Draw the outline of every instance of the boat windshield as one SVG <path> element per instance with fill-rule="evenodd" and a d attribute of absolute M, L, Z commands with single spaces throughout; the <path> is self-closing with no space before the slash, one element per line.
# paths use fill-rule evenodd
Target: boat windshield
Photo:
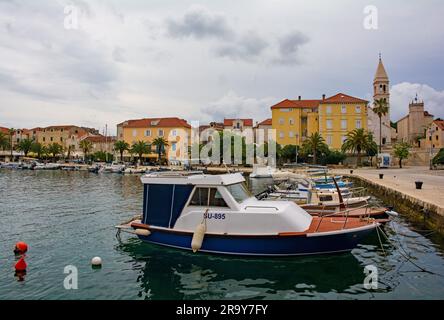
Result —
<path fill-rule="evenodd" d="M 228 185 L 227 188 L 230 193 L 231 193 L 234 198 L 238 203 L 242 203 L 245 200 L 251 197 L 252 197 L 251 193 L 249 192 L 244 183 L 236 183 L 238 184 Z"/>

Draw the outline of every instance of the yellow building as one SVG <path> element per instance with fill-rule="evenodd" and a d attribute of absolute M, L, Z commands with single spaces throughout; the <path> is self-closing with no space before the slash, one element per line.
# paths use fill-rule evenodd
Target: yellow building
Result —
<path fill-rule="evenodd" d="M 310 136 L 315 132 L 319 132 L 331 149 L 339 150 L 346 137 L 347 133 L 357 128 L 362 128 L 367 130 L 367 101 L 340 93 L 326 99 L 324 95 L 321 100 L 302 100 L 300 96 L 298 100 L 285 100 L 271 107 L 272 111 L 272 128 L 276 130 L 277 143 L 284 145 L 300 145 Z"/>
<path fill-rule="evenodd" d="M 432 122 L 428 127 L 426 133 L 425 144 L 421 143 L 421 147 L 423 144 L 427 148 L 439 149 L 444 148 L 444 120 L 438 119 Z"/>
<path fill-rule="evenodd" d="M 318 109 L 320 100 L 302 100 L 300 96 L 298 100 L 289 100 L 287 99 L 271 107 L 272 113 L 272 127 L 276 132 L 276 139 L 278 144 L 285 145 L 301 145 L 306 138 L 315 132 L 318 132 Z"/>
<path fill-rule="evenodd" d="M 166 147 L 166 155 L 168 160 L 183 160 L 184 156 L 188 149 L 184 150 L 184 147 L 188 147 L 190 145 L 191 133 L 191 127 L 186 120 L 174 117 L 175 118 L 151 118 L 131 120 L 126 121 L 117 125 L 117 140 L 121 140 L 126 142 L 131 145 L 139 141 L 143 141 L 151 144 L 155 138 L 162 137 L 168 142 L 168 147 Z M 153 153 L 149 155 L 143 155 L 146 157 L 156 158 L 157 156 L 153 147 Z M 129 156 L 128 152 L 125 156 Z"/>
<path fill-rule="evenodd" d="M 340 93 L 331 97 L 321 101 L 319 107 L 319 132 L 330 148 L 337 150 L 341 149 L 343 143 L 346 138 L 348 132 L 358 129 L 365 129 L 367 132 L 367 111 L 368 101 Z"/>

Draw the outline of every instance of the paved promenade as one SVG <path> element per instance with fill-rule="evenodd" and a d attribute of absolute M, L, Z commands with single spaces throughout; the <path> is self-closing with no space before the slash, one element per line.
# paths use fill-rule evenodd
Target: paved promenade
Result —
<path fill-rule="evenodd" d="M 411 199 L 416 199 L 416 203 L 422 204 L 420 203 L 429 204 L 438 207 L 437 213 L 442 216 L 444 216 L 444 170 L 431 170 L 427 167 L 410 167 L 402 169 L 371 169 L 367 168 L 357 169 L 353 169 L 353 176 L 357 176 L 371 182 L 390 189 L 403 193 Z M 331 170 L 337 174 L 350 175 L 350 170 L 339 170 Z M 415 181 L 423 181 L 423 185 L 422 190 L 416 190 Z M 383 173 L 384 176 L 383 180 L 379 179 L 379 173 Z"/>

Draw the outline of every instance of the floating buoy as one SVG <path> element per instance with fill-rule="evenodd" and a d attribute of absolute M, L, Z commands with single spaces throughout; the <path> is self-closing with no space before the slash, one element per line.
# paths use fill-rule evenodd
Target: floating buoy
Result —
<path fill-rule="evenodd" d="M 23 257 L 21 257 L 17 263 L 15 265 L 15 270 L 18 271 L 26 271 L 27 265 Z"/>
<path fill-rule="evenodd" d="M 147 236 L 151 235 L 151 232 L 149 230 L 145 229 L 136 229 L 135 232 L 136 235 L 141 236 Z"/>
<path fill-rule="evenodd" d="M 91 261 L 92 267 L 96 267 L 97 268 L 102 266 L 102 259 L 99 257 L 93 257 Z"/>
<path fill-rule="evenodd" d="M 17 254 L 22 254 L 26 253 L 28 249 L 28 245 L 24 242 L 17 242 L 14 249 L 14 253 Z"/>
<path fill-rule="evenodd" d="M 204 222 L 201 222 L 197 227 L 193 235 L 192 241 L 191 243 L 191 247 L 194 253 L 201 249 L 204 238 L 204 237 L 206 230 L 206 226 Z"/>

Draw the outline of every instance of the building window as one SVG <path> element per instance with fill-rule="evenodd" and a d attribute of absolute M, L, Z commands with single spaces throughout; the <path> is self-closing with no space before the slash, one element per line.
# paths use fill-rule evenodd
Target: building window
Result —
<path fill-rule="evenodd" d="M 133 129 L 132 134 L 133 137 L 136 137 L 137 135 L 137 130 L 135 129 Z"/>
<path fill-rule="evenodd" d="M 327 137 L 327 145 L 331 146 L 332 144 L 332 137 L 333 136 L 329 135 Z"/>
<path fill-rule="evenodd" d="M 63 137 L 60 137 L 60 141 L 63 142 Z"/>
<path fill-rule="evenodd" d="M 283 133 L 281 130 L 279 134 L 280 138 L 284 138 L 284 131 Z"/>
<path fill-rule="evenodd" d="M 51 137 L 50 139 L 51 143 L 53 141 L 53 137 Z"/>
<path fill-rule="evenodd" d="M 151 129 L 150 131 L 149 129 L 145 131 L 145 135 L 146 137 L 150 137 L 151 135 Z"/>
<path fill-rule="evenodd" d="M 345 140 L 346 142 L 347 137 L 348 136 L 341 136 L 341 143 L 344 144 Z"/>
<path fill-rule="evenodd" d="M 347 128 L 347 120 L 343 119 L 342 121 L 341 119 L 341 129 L 342 129 L 346 130 Z"/>
<path fill-rule="evenodd" d="M 294 137 L 294 135 L 293 131 L 290 131 L 289 133 L 289 137 L 292 138 Z"/>
<path fill-rule="evenodd" d="M 42 141 L 45 142 L 45 137 L 44 138 L 43 136 Z"/>
<path fill-rule="evenodd" d="M 347 113 L 347 109 L 345 105 L 341 106 L 341 112 L 342 114 L 346 114 Z"/>
<path fill-rule="evenodd" d="M 331 119 L 329 119 L 326 121 L 326 125 L 327 129 L 331 129 L 330 130 L 333 128 L 333 124 Z"/>
<path fill-rule="evenodd" d="M 436 136 L 436 140 L 439 140 L 439 136 L 437 134 Z"/>
<path fill-rule="evenodd" d="M 158 135 L 161 137 L 165 136 L 164 135 L 164 130 L 160 129 L 158 131 Z"/>
<path fill-rule="evenodd" d="M 361 120 L 356 120 L 356 129 L 361 129 Z"/>
<path fill-rule="evenodd" d="M 361 106 L 356 106 L 355 110 L 357 114 L 358 113 L 361 113 Z"/>
<path fill-rule="evenodd" d="M 282 118 L 279 119 L 279 124 L 282 125 L 284 124 L 284 119 Z"/>
<path fill-rule="evenodd" d="M 289 119 L 289 124 L 292 125 L 294 125 L 294 119 L 292 118 Z"/>
<path fill-rule="evenodd" d="M 326 106 L 326 112 L 327 114 L 331 114 L 332 112 L 332 107 L 330 106 Z"/>
<path fill-rule="evenodd" d="M 172 136 L 176 137 L 177 135 L 177 130 L 172 130 Z"/>
<path fill-rule="evenodd" d="M 176 143 L 172 143 L 172 151 L 175 152 L 176 150 Z"/>

